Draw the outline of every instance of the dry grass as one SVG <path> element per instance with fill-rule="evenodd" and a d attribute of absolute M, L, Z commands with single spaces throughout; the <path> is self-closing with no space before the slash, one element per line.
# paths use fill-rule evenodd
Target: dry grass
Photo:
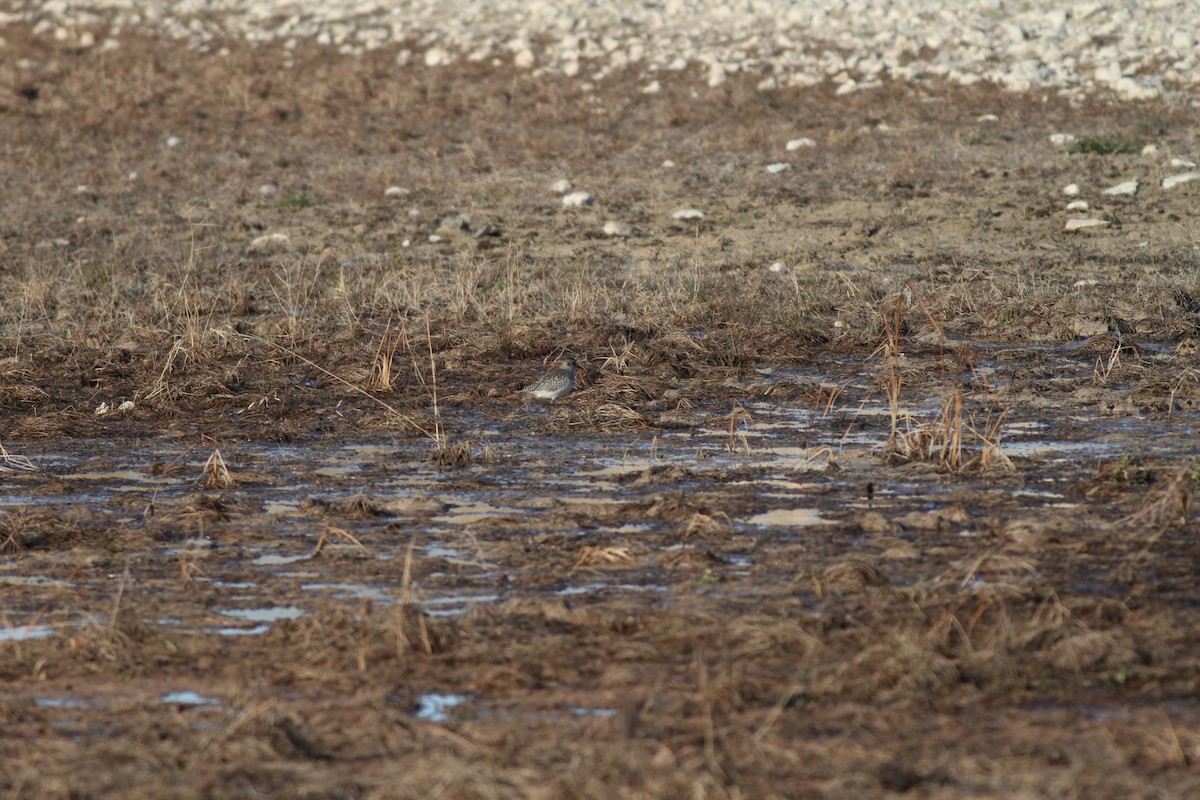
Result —
<path fill-rule="evenodd" d="M 712 93 L 680 84 L 649 97 L 635 71 L 585 94 L 575 82 L 475 64 L 398 70 L 392 51 L 343 60 L 301 43 L 288 70 L 277 55 L 234 43 L 221 57 L 141 41 L 111 52 L 44 43 L 11 28 L 0 102 L 11 168 L 0 274 L 0 408 L 7 443 L 47 452 L 91 442 L 151 442 L 157 461 L 118 489 L 98 479 L 78 485 L 0 447 L 4 488 L 48 507 L 0 514 L 6 625 L 47 624 L 50 636 L 0 638 L 1 793 L 7 796 L 712 797 L 1196 796 L 1194 535 L 1191 467 L 1146 488 L 1131 470 L 1088 484 L 1024 460 L 1014 467 L 999 449 L 1011 415 L 1049 394 L 1057 412 L 1090 413 L 1109 401 L 1182 414 L 1197 391 L 1192 358 L 1200 288 L 1189 194 L 1148 193 L 1120 208 L 1129 236 L 1063 237 L 1058 190 L 1064 175 L 1098 186 L 1116 170 L 1158 163 L 1049 151 L 1044 131 L 1123 126 L 1131 110 L 975 89 L 905 87 L 841 97 L 830 87 L 762 93 L 743 75 Z M 290 497 L 292 477 L 238 452 L 236 477 L 212 442 L 313 443 L 309 453 L 368 438 L 420 459 L 384 454 L 360 476 L 312 478 L 309 498 L 267 509 L 266 495 Z M 556 473 L 642 446 L 697 456 L 616 479 L 608 502 L 538 505 L 508 474 Z M 868 446 L 806 448 L 830 470 L 775 469 L 749 444 L 772 423 L 751 401 L 815 409 L 819 424 L 864 430 Z M 516 376 L 566 350 L 591 365 L 586 384 L 559 408 L 516 411 Z M 218 635 L 230 606 L 268 596 L 308 612 L 258 635 Z M 1083 379 L 1060 387 L 1032 353 L 982 352 L 983 343 L 1063 345 L 1082 338 Z M 598 206 L 566 213 L 546 187 L 566 165 Z M 1195 110 L 1162 108 L 1163 150 L 1186 151 Z M 1112 318 L 1135 319 L 1135 335 L 1177 344 L 1158 361 L 1108 333 Z M 564 455 L 528 453 L 492 434 L 495 428 L 553 435 Z M 466 698 L 445 723 L 418 719 L 418 696 L 432 691 Z M 805 505 L 820 524 L 772 526 L 750 522 L 762 509 Z M 430 233 L 452 211 L 501 229 L 500 237 Z M 985 111 L 1001 117 L 990 147 L 961 145 Z M 481 498 L 507 507 L 460 524 L 447 509 Z M 779 155 L 800 125 L 821 142 L 814 154 Z M 647 234 L 620 241 L 599 234 L 607 218 L 630 221 Z M 160 701 L 177 688 L 217 698 L 214 707 Z M 188 454 L 211 451 L 199 481 L 219 494 L 197 494 Z M 1042 504 L 1015 490 L 1044 481 L 1063 493 Z M 995 385 L 974 360 L 1020 363 Z M 703 205 L 704 222 L 676 225 L 672 210 Z M 135 410 L 97 418 L 90 410 L 126 397 Z M 760 167 L 786 156 L 796 169 L 769 179 Z M 276 571 L 257 558 L 319 556 Z M 854 411 L 886 402 L 889 426 Z M 103 499 L 79 509 L 70 498 L 97 486 Z M 604 588 L 572 595 L 579 572 Z M 806 374 L 764 381 L 762 366 Z M 280 201 L 257 194 L 266 181 L 281 185 Z M 413 189 L 403 200 L 383 196 L 393 183 Z M 81 697 L 84 709 L 37 703 Z M 188 145 L 163 148 L 165 131 Z"/>

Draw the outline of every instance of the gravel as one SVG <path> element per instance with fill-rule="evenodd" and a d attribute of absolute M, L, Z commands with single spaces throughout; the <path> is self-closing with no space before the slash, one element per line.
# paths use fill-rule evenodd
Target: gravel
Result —
<path fill-rule="evenodd" d="M 538 73 L 571 76 L 594 85 L 612 77 L 633 78 L 649 93 L 684 80 L 719 86 L 732 74 L 747 73 L 762 90 L 834 81 L 842 94 L 878 87 L 884 78 L 913 82 L 940 78 L 965 85 L 989 80 L 1015 90 L 1052 89 L 1075 95 L 1107 91 L 1130 100 L 1180 96 L 1200 81 L 1194 0 L 1113 0 L 1106 2 L 980 0 L 943 3 L 935 0 L 776 0 L 618 0 L 565 3 L 543 0 L 161 0 L 93 0 L 89 2 L 0 0 L 0 37 L 8 23 L 32 23 L 36 34 L 83 47 L 119 48 L 127 31 L 153 32 L 203 50 L 218 48 L 227 35 L 291 50 L 309 40 L 351 56 L 391 48 L 400 66 L 418 62 L 434 68 L 462 60 L 512 65 Z"/>

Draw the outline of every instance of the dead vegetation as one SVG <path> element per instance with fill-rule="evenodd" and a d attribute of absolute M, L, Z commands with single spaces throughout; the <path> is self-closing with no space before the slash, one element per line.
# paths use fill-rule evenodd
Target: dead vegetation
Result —
<path fill-rule="evenodd" d="M 236 43 L 220 58 L 144 42 L 114 50 L 76 51 L 6 28 L 0 116 L 12 168 L 0 239 L 0 479 L 11 502 L 0 515 L 1 792 L 7 796 L 670 797 L 1184 797 L 1200 795 L 1200 711 L 1195 703 L 1195 463 L 1140 452 L 1164 445 L 1109 435 L 1104 456 L 1008 455 L 1011 441 L 1088 443 L 1079 419 L 1155 416 L 1176 440 L 1192 435 L 1199 284 L 1190 189 L 1119 205 L 1123 234 L 1062 235 L 1059 188 L 1067 176 L 1089 186 L 1158 162 L 1052 151 L 1045 131 L 1124 126 L 1131 110 L 975 89 L 903 87 L 841 97 L 830 87 L 762 93 L 736 75 L 718 92 L 668 85 L 660 96 L 641 95 L 634 72 L 585 94 L 574 81 L 474 66 L 399 70 L 389 52 L 345 60 L 301 44 L 288 71 L 276 55 Z M 588 364 L 577 390 L 552 407 L 521 405 L 521 379 L 565 351 Z M 1159 108 L 1164 152 L 1187 152 L 1194 110 Z M 566 165 L 598 207 L 566 212 L 548 186 Z M 961 144 L 982 113 L 998 114 L 992 145 Z M 478 238 L 438 222 L 462 214 L 500 234 Z M 627 220 L 645 234 L 621 240 L 598 233 L 607 219 Z M 441 719 L 421 712 L 430 695 L 459 699 Z M 814 153 L 780 154 L 798 132 L 819 140 Z M 264 622 L 236 614 L 263 605 L 293 614 Z M 761 166 L 787 157 L 795 169 L 768 179 Z M 673 222 L 682 206 L 703 206 L 702 222 Z M 770 511 L 795 512 L 788 524 L 750 521 Z M 344 446 L 364 441 L 375 449 L 351 459 Z"/>

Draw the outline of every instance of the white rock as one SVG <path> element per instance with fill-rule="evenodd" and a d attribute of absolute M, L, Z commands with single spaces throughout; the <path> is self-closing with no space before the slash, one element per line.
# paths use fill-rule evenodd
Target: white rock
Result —
<path fill-rule="evenodd" d="M 444 240 L 440 235 L 436 234 L 432 234 L 427 237 L 427 242 L 435 244 L 440 242 Z"/>
<path fill-rule="evenodd" d="M 1098 65 L 1093 71 L 1093 78 L 1097 83 L 1108 84 L 1115 84 L 1122 76 L 1122 69 L 1119 60 Z"/>
<path fill-rule="evenodd" d="M 779 174 L 789 169 L 790 165 L 781 162 L 777 162 L 766 166 L 766 171 L 770 174 Z"/>
<path fill-rule="evenodd" d="M 1090 279 L 1080 279 L 1073 284 L 1073 288 L 1086 288 L 1098 285 L 1099 281 L 1098 280 L 1089 278 Z"/>
<path fill-rule="evenodd" d="M 1192 49 L 1196 46 L 1197 41 L 1195 36 L 1192 31 L 1185 28 L 1180 28 L 1171 33 L 1170 43 L 1172 48 L 1182 53 Z"/>
<path fill-rule="evenodd" d="M 704 216 L 703 212 L 697 209 L 692 208 L 690 209 L 681 209 L 673 212 L 672 217 L 677 220 L 701 220 Z"/>
<path fill-rule="evenodd" d="M 453 59 L 450 53 L 445 49 L 438 47 L 432 47 L 425 52 L 424 57 L 424 62 L 426 66 L 431 67 L 449 64 Z"/>
<path fill-rule="evenodd" d="M 562 195 L 570 191 L 572 187 L 571 182 L 565 179 L 560 179 L 552 184 L 550 188 L 552 192 Z"/>
<path fill-rule="evenodd" d="M 786 145 L 786 151 L 793 151 L 805 148 L 811 148 L 816 147 L 816 143 L 812 138 L 802 137 L 789 140 Z"/>
<path fill-rule="evenodd" d="M 1063 195 L 1070 196 L 1078 196 L 1081 192 L 1080 188 L 1077 184 L 1073 183 L 1066 186 L 1061 190 Z"/>
<path fill-rule="evenodd" d="M 1106 227 L 1111 223 L 1107 220 L 1097 219 L 1071 219 L 1066 222 L 1065 231 L 1072 231 L 1095 227 Z"/>
<path fill-rule="evenodd" d="M 259 252 L 277 250 L 286 248 L 290 242 L 289 238 L 286 234 L 278 233 L 260 236 L 252 240 L 249 245 L 249 250 Z"/>
<path fill-rule="evenodd" d="M 1144 145 L 1141 151 L 1141 155 L 1145 156 L 1154 155 L 1158 153 L 1158 146 L 1152 143 Z"/>
<path fill-rule="evenodd" d="M 266 183 L 259 186 L 257 190 L 258 194 L 265 197 L 272 197 L 278 194 L 279 189 L 274 183 Z"/>
<path fill-rule="evenodd" d="M 166 146 L 170 148 L 177 148 L 183 144 L 183 139 L 177 136 L 169 136 L 166 140 Z"/>
<path fill-rule="evenodd" d="M 643 94 L 656 94 L 661 92 L 663 87 L 660 81 L 656 80 L 644 86 L 641 90 Z"/>
<path fill-rule="evenodd" d="M 534 64 L 536 59 L 534 53 L 529 49 L 521 49 L 514 57 L 514 65 L 519 68 L 524 69 L 530 69 Z"/>
<path fill-rule="evenodd" d="M 630 223 L 613 221 L 608 221 L 603 228 L 603 233 L 608 236 L 625 237 L 633 236 L 634 228 Z"/>
<path fill-rule="evenodd" d="M 1136 180 L 1129 180 L 1103 190 L 1101 194 L 1110 196 L 1131 195 L 1136 195 L 1139 188 L 1139 182 Z"/>
<path fill-rule="evenodd" d="M 1113 84 L 1114 91 L 1124 99 L 1137 100 L 1155 99 L 1161 95 L 1162 89 L 1161 84 L 1154 81 L 1140 80 L 1130 77 L 1122 77 Z"/>
<path fill-rule="evenodd" d="M 394 185 L 386 188 L 384 194 L 386 198 L 403 197 L 411 195 L 411 190 L 405 187 Z"/>
<path fill-rule="evenodd" d="M 660 166 L 664 169 L 671 169 L 676 166 L 675 162 L 671 160 L 664 160 Z"/>
<path fill-rule="evenodd" d="M 128 400 L 124 400 L 116 409 L 117 411 L 123 413 L 128 413 L 136 409 L 135 402 Z"/>
<path fill-rule="evenodd" d="M 1175 186 L 1198 179 L 1200 179 L 1200 172 L 1192 171 L 1184 173 L 1173 175 L 1162 179 L 1162 188 L 1169 189 Z"/>
<path fill-rule="evenodd" d="M 127 180 L 131 181 L 137 181 L 141 175 L 136 171 L 130 171 L 127 176 Z"/>
<path fill-rule="evenodd" d="M 784 273 L 788 271 L 788 265 L 782 261 L 777 261 L 767 265 L 767 270 L 774 273 Z"/>
<path fill-rule="evenodd" d="M 991 113 L 987 113 L 977 117 L 977 122 L 995 122 L 999 120 L 998 116 Z"/>
<path fill-rule="evenodd" d="M 593 205 L 595 200 L 594 196 L 590 193 L 585 191 L 577 191 L 566 195 L 562 199 L 562 203 L 563 207 L 573 208 L 584 207 Z"/>
<path fill-rule="evenodd" d="M 1169 165 L 1173 167 L 1189 168 L 1193 168 L 1197 166 L 1197 163 L 1181 158 L 1175 157 L 1170 160 Z"/>
<path fill-rule="evenodd" d="M 1077 200 L 1069 203 L 1066 208 L 1068 211 L 1087 210 L 1089 207 L 1089 202 L 1082 200 Z"/>
<path fill-rule="evenodd" d="M 761 92 L 773 91 L 780 89 L 782 85 L 777 77 L 773 76 L 769 76 L 759 81 L 755 88 Z"/>
<path fill-rule="evenodd" d="M 1050 142 L 1056 146 L 1062 146 L 1074 142 L 1076 139 L 1075 135 L 1068 133 L 1055 133 L 1050 136 Z"/>

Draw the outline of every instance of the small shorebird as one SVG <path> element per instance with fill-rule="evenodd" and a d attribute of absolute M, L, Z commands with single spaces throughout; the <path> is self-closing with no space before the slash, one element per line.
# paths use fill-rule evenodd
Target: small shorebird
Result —
<path fill-rule="evenodd" d="M 574 359 L 567 358 L 562 360 L 558 368 L 545 374 L 521 390 L 538 398 L 553 401 L 563 397 L 575 387 L 575 373 L 578 366 Z"/>

